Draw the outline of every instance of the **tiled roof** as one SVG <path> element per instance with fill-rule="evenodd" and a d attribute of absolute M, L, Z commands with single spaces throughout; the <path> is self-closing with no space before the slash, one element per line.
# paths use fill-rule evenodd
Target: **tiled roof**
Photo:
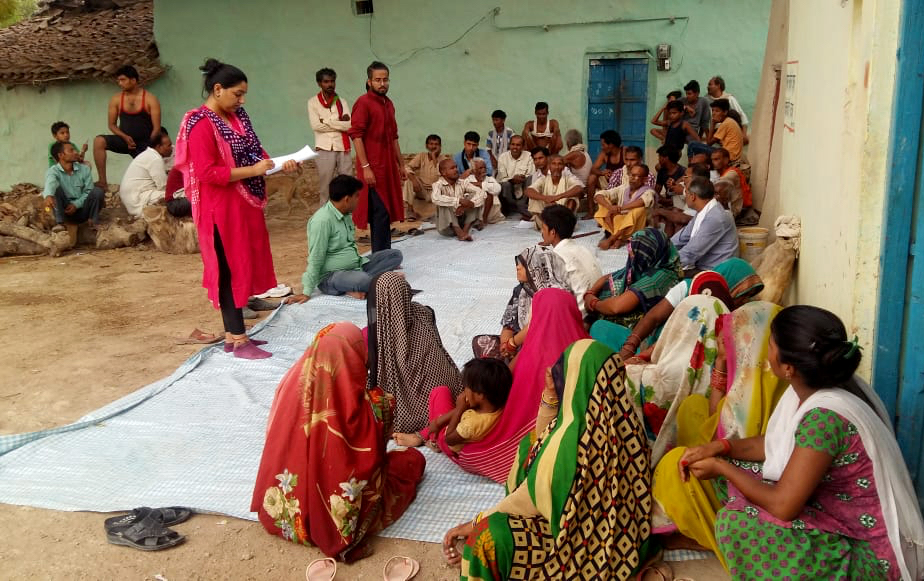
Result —
<path fill-rule="evenodd" d="M 160 76 L 165 70 L 161 64 L 153 33 L 153 0 L 111 0 L 107 2 L 84 0 L 59 0 L 44 3 L 30 19 L 0 30 L 0 85 L 41 84 L 88 79 L 111 79 L 114 72 L 123 65 L 131 64 L 137 69 L 143 82 L 148 82 Z M 95 9 L 99 5 L 107 5 L 113 8 Z"/>

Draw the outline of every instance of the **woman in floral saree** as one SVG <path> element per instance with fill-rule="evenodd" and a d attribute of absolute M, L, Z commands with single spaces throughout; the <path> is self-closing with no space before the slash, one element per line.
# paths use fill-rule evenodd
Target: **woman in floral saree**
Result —
<path fill-rule="evenodd" d="M 393 398 L 379 389 L 367 389 L 366 365 L 367 347 L 360 330 L 351 323 L 330 324 L 319 332 L 313 343 L 297 363 L 289 370 L 278 387 L 269 417 L 266 441 L 253 495 L 251 507 L 267 531 L 294 543 L 318 546 L 326 556 L 349 562 L 366 556 L 368 538 L 398 519 L 413 500 L 425 466 L 424 457 L 415 449 L 386 452 L 394 403 Z"/>
<path fill-rule="evenodd" d="M 649 549 L 650 475 L 647 441 L 624 385 L 624 369 L 618 356 L 602 344 L 585 338 L 571 345 L 548 374 L 536 426 L 541 435 L 533 444 L 525 437 L 507 482 L 508 494 L 494 509 L 478 514 L 473 521 L 451 529 L 444 538 L 444 553 L 451 564 L 462 561 L 462 579 L 475 580 L 523 579 L 536 577 L 560 579 L 626 579 L 639 567 Z M 461 556 L 456 543 L 461 537 L 467 539 Z"/>

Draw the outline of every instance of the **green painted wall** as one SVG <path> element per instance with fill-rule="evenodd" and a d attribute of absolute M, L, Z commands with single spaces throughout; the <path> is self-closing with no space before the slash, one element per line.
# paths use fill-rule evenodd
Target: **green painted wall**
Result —
<path fill-rule="evenodd" d="M 768 27 L 770 0 L 574 0 L 570 2 L 491 0 L 381 0 L 373 17 L 353 15 L 351 2 L 289 1 L 157 0 L 155 4 L 155 35 L 168 73 L 149 87 L 161 98 L 166 126 L 173 133 L 185 111 L 201 103 L 201 77 L 197 68 L 209 55 L 241 67 L 251 80 L 247 107 L 267 150 L 275 156 L 312 142 L 305 101 L 317 91 L 313 72 L 326 65 L 338 71 L 338 91 L 352 103 L 364 89 L 365 67 L 375 58 L 391 65 L 391 96 L 396 105 L 402 151 L 419 151 L 427 133 L 441 134 L 446 152 L 461 149 L 462 133 L 472 128 L 484 136 L 490 128 L 489 112 L 498 107 L 508 112 L 508 124 L 519 132 L 537 100 L 546 100 L 564 130 L 573 127 L 585 132 L 587 71 L 589 57 L 653 50 L 661 42 L 673 46 L 672 71 L 657 72 L 652 58 L 648 112 L 651 117 L 667 93 L 695 77 L 704 88 L 710 76 L 720 73 L 749 115 L 753 109 Z M 60 117 L 72 124 L 72 133 L 79 141 L 105 131 L 106 99 L 117 87 L 81 83 L 51 87 L 43 93 L 31 87 L 0 92 L 0 188 L 19 181 L 41 181 L 50 123 Z M 110 155 L 110 181 L 117 181 L 128 157 Z"/>

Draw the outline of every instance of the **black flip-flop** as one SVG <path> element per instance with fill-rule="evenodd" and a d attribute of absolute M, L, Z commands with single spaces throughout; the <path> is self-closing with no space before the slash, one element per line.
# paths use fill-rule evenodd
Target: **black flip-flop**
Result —
<path fill-rule="evenodd" d="M 166 549 L 183 543 L 186 537 L 164 526 L 151 512 L 138 521 L 126 526 L 115 526 L 107 531 L 107 541 L 112 544 L 131 547 L 143 551 L 154 551 Z"/>
<path fill-rule="evenodd" d="M 184 522 L 190 518 L 193 514 L 191 510 L 186 507 L 167 507 L 152 509 L 148 507 L 141 507 L 134 509 L 129 513 L 124 515 L 109 518 L 104 521 L 104 528 L 107 533 L 116 528 L 120 528 L 129 526 L 136 522 L 141 520 L 150 515 L 158 522 L 164 526 L 172 526 Z"/>
<path fill-rule="evenodd" d="M 405 233 L 412 236 L 419 236 L 425 234 L 423 233 L 425 232 L 418 228 L 415 227 L 410 229 Z"/>

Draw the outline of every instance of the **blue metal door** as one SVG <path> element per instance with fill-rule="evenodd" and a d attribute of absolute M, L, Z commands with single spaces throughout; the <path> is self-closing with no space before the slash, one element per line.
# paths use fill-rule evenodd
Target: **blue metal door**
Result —
<path fill-rule="evenodd" d="M 588 153 L 595 158 L 600 152 L 600 135 L 604 130 L 613 129 L 619 132 L 624 145 L 634 145 L 644 149 L 647 123 L 648 75 L 649 64 L 646 58 L 628 58 L 626 59 L 591 59 L 589 64 L 588 109 L 587 137 Z"/>
<path fill-rule="evenodd" d="M 924 117 L 924 37 L 919 33 L 924 25 L 924 5 L 918 0 L 903 0 L 897 61 L 893 124 L 904 129 L 893 131 L 889 154 L 889 180 L 887 186 L 886 210 L 880 266 L 881 277 L 876 336 L 876 348 L 873 363 L 873 386 L 896 419 L 896 437 L 914 482 L 919 500 L 924 506 L 924 446 L 921 441 L 924 430 L 924 272 Z"/>

